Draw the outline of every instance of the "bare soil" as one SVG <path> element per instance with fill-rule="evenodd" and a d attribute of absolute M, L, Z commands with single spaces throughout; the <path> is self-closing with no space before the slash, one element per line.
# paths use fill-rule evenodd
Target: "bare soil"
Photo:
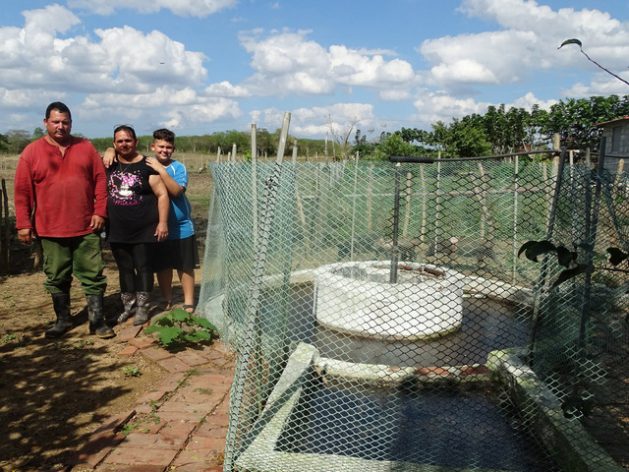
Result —
<path fill-rule="evenodd" d="M 70 456 L 102 422 L 111 416 L 131 412 L 139 397 L 160 383 L 165 374 L 158 366 L 137 355 L 130 359 L 117 354 L 126 346 L 115 339 L 103 340 L 88 334 L 85 298 L 77 282 L 73 283 L 72 310 L 76 327 L 60 340 L 47 340 L 43 333 L 55 319 L 50 296 L 43 287 L 44 275 L 40 270 L 33 271 L 34 249 L 20 245 L 14 237 L 11 246 L 9 276 L 0 278 L 0 471 L 41 471 L 64 470 Z M 187 194 L 192 203 L 199 247 L 199 257 L 203 257 L 203 247 L 212 180 L 208 170 L 199 171 L 208 161 L 208 156 L 189 155 L 183 156 L 191 172 Z M 114 318 L 120 311 L 118 275 L 109 251 L 105 248 L 104 255 L 108 264 L 105 272 L 109 281 L 104 305 L 105 315 Z M 0 170 L 0 178 L 6 179 L 11 197 L 14 168 L 18 158 L 3 156 L 3 166 Z M 174 285 L 174 302 L 182 303 L 181 288 L 175 276 Z M 157 286 L 152 297 L 157 304 L 160 300 Z"/>
<path fill-rule="evenodd" d="M 70 453 L 79 448 L 96 428 L 110 416 L 130 412 L 138 398 L 160 382 L 165 373 L 157 366 L 137 355 L 131 359 L 116 355 L 126 345 L 113 339 L 103 340 L 88 334 L 85 300 L 79 286 L 73 285 L 72 310 L 77 326 L 59 341 L 44 338 L 44 332 L 54 318 L 50 296 L 43 288 L 44 274 L 37 272 L 0 279 L 0 410 L 0 470 L 63 470 Z M 106 269 L 108 284 L 105 300 L 105 314 L 113 316 L 119 312 L 117 271 L 111 266 Z"/>

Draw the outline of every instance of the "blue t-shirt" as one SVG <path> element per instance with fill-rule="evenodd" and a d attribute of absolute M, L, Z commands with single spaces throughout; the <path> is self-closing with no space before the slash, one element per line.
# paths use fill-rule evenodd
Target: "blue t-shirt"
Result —
<path fill-rule="evenodd" d="M 183 191 L 179 196 L 175 197 L 170 196 L 170 206 L 168 226 L 169 232 L 168 239 L 185 239 L 195 234 L 194 227 L 191 215 L 191 204 Z M 188 184 L 188 175 L 186 167 L 180 161 L 172 160 L 170 164 L 166 166 L 166 170 L 171 177 L 182 187 L 186 188 Z"/>

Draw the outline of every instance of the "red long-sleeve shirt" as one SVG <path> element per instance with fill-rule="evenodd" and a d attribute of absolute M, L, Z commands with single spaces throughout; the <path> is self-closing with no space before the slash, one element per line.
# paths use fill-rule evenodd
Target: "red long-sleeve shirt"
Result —
<path fill-rule="evenodd" d="M 95 215 L 107 217 L 106 205 L 107 195 L 105 170 L 99 154 L 91 143 L 85 139 L 74 137 L 62 156 L 60 149 L 47 141 L 46 137 L 42 137 L 27 146 L 21 154 L 15 174 L 14 197 L 17 229 L 34 228 L 38 235 L 44 237 L 72 237 L 85 235 L 93 231 L 90 227 L 91 217 Z M 34 210 L 34 225 L 31 217 Z"/>

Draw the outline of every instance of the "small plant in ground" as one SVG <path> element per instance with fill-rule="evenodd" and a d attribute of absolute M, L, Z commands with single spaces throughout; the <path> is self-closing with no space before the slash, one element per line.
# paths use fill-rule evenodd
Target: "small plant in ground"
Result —
<path fill-rule="evenodd" d="M 122 368 L 122 371 L 125 377 L 138 377 L 142 374 L 140 370 L 137 366 L 133 365 L 129 365 Z"/>
<path fill-rule="evenodd" d="M 138 423 L 134 422 L 130 422 L 125 424 L 122 428 L 120 432 L 125 436 L 129 435 L 131 433 L 139 427 Z"/>
<path fill-rule="evenodd" d="M 173 348 L 210 342 L 216 334 L 216 329 L 208 320 L 202 317 L 196 316 L 180 308 L 174 310 L 159 318 L 150 326 L 143 331 L 147 334 L 156 333 L 158 337 L 158 341 L 164 348 Z"/>
<path fill-rule="evenodd" d="M 8 333 L 1 336 L 0 341 L 0 345 L 5 345 L 17 340 L 18 338 L 16 334 L 12 333 Z"/>

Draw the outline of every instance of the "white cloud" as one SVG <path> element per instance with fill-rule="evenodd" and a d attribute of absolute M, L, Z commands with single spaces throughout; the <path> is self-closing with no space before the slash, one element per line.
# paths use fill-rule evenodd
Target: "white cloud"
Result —
<path fill-rule="evenodd" d="M 458 98 L 441 92 L 436 93 L 426 92 L 416 99 L 413 104 L 417 112 L 415 118 L 419 126 L 428 127 L 437 121 L 441 121 L 446 123 L 451 122 L 453 118 L 460 118 L 474 113 L 485 114 L 489 105 L 499 105 L 496 103 L 477 101 L 472 98 Z M 514 100 L 510 103 L 505 103 L 505 108 L 523 108 L 530 111 L 533 105 L 537 105 L 542 109 L 548 110 L 552 105 L 558 102 L 558 100 L 542 100 L 536 97 L 531 91 Z"/>
<path fill-rule="evenodd" d="M 290 132 L 302 136 L 328 136 L 332 139 L 354 133 L 357 128 L 370 128 L 374 126 L 375 120 L 373 105 L 362 103 L 339 103 L 323 107 L 299 108 L 291 111 L 291 119 Z M 251 113 L 252 122 L 256 122 L 259 128 L 275 129 L 280 127 L 285 113 L 275 108 L 269 108 L 262 110 L 257 110 Z"/>
<path fill-rule="evenodd" d="M 108 15 L 122 9 L 130 9 L 146 14 L 155 13 L 161 10 L 168 10 L 177 15 L 187 17 L 205 17 L 227 8 L 233 7 L 237 2 L 236 0 L 68 0 L 68 7 L 81 9 L 102 15 Z"/>
<path fill-rule="evenodd" d="M 115 74 L 113 78 L 117 86 L 129 87 L 138 91 L 147 91 L 155 88 L 156 84 L 170 83 L 191 84 L 199 83 L 205 78 L 206 72 L 203 66 L 204 57 L 201 53 L 186 51 L 184 45 L 171 39 L 159 31 L 153 31 L 147 34 L 125 25 L 124 27 L 95 31 L 101 40 L 100 46 L 106 53 L 109 63 L 115 66 Z"/>
<path fill-rule="evenodd" d="M 152 127 L 165 126 L 176 128 L 195 125 L 201 123 L 209 123 L 223 119 L 234 119 L 240 117 L 242 113 L 236 101 L 225 98 L 221 98 L 202 96 L 191 88 L 178 89 L 170 86 L 162 86 L 152 91 L 145 93 L 113 93 L 93 94 L 87 95 L 81 106 L 81 112 L 93 118 L 100 116 L 111 121 L 123 122 L 128 121 L 138 121 L 150 123 Z"/>
<path fill-rule="evenodd" d="M 236 85 L 232 85 L 229 81 L 222 81 L 218 83 L 211 84 L 205 88 L 205 94 L 209 96 L 228 97 L 237 98 L 250 96 L 249 91 L 244 87 Z"/>
<path fill-rule="evenodd" d="M 413 103 L 417 112 L 417 119 L 425 126 L 438 121 L 450 122 L 453 118 L 457 118 L 474 113 L 484 113 L 491 103 L 486 103 L 478 102 L 471 98 L 458 98 L 442 93 L 437 93 L 429 92 L 416 99 Z"/>
<path fill-rule="evenodd" d="M 467 85 L 482 84 L 504 84 L 520 80 L 538 70 L 555 69 L 568 66 L 582 68 L 590 66 L 575 46 L 556 49 L 566 39 L 574 37 L 579 38 L 590 55 L 619 70 L 626 68 L 626 58 L 629 51 L 629 24 L 620 22 L 600 10 L 564 8 L 554 10 L 533 0 L 463 0 L 460 9 L 465 14 L 495 22 L 500 29 L 473 34 L 450 36 L 424 41 L 418 50 L 433 64 L 430 78 L 436 83 L 453 90 Z M 597 89 L 600 94 L 605 89 Z"/>
<path fill-rule="evenodd" d="M 291 93 L 322 94 L 331 93 L 337 85 L 370 87 L 376 89 L 407 84 L 415 81 L 415 74 L 410 63 L 396 58 L 388 61 L 380 50 L 375 51 L 354 49 L 341 45 L 332 45 L 327 49 L 318 43 L 307 39 L 308 31 L 288 32 L 276 32 L 264 38 L 259 30 L 241 34 L 241 44 L 252 55 L 251 65 L 255 72 L 244 84 L 253 92 L 261 94 L 284 94 Z"/>
<path fill-rule="evenodd" d="M 626 84 L 615 78 L 601 72 L 595 76 L 590 84 L 577 83 L 562 91 L 562 95 L 566 97 L 575 97 L 586 98 L 591 96 L 600 95 L 606 96 L 615 94 L 622 96 L 628 94 L 628 89 Z M 629 81 L 629 71 L 626 71 L 619 74 L 617 74 L 625 80 Z"/>
<path fill-rule="evenodd" d="M 0 82 L 6 87 L 17 90 L 24 88 L 43 88 L 58 92 L 69 90 L 84 92 L 118 89 L 123 88 L 127 92 L 152 90 L 164 83 L 186 85 L 198 83 L 204 79 L 206 72 L 203 66 L 204 56 L 200 53 L 187 51 L 183 45 L 156 31 L 145 33 L 129 27 L 95 30 L 100 41 L 94 42 L 83 35 L 63 38 L 56 36 L 79 24 L 79 19 L 68 10 L 55 4 L 43 9 L 24 12 L 25 22 L 23 28 L 9 27 L 0 27 Z"/>
<path fill-rule="evenodd" d="M 529 92 L 523 96 L 518 98 L 512 102 L 509 106 L 519 108 L 523 108 L 530 111 L 534 105 L 538 105 L 540 109 L 549 110 L 552 105 L 558 103 L 558 100 L 554 99 L 546 100 L 542 100 L 536 97 L 532 92 Z"/>

